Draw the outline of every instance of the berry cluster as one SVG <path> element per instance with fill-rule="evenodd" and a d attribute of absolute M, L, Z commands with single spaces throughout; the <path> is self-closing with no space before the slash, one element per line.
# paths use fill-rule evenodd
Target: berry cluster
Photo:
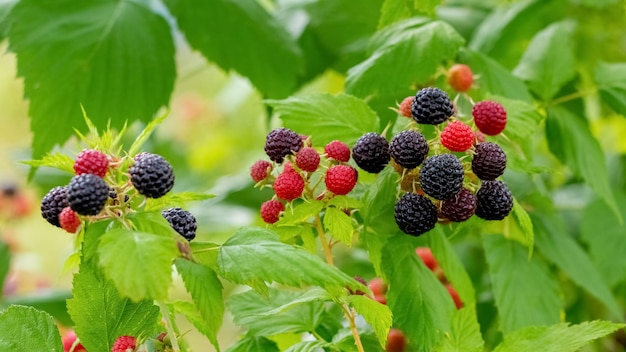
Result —
<path fill-rule="evenodd" d="M 272 186 L 275 196 L 261 205 L 260 212 L 262 219 L 269 224 L 277 222 L 285 208 L 285 204 L 300 198 L 305 200 L 312 199 L 329 199 L 336 195 L 346 195 L 356 186 L 358 171 L 348 164 L 351 157 L 350 148 L 344 143 L 340 141 L 332 141 L 323 147 L 323 151 L 314 147 L 307 136 L 302 136 L 287 128 L 279 128 L 271 131 L 267 136 L 264 150 L 271 161 L 264 160 L 258 160 L 250 167 L 250 176 L 259 186 Z M 321 180 L 326 188 L 321 189 Z"/>

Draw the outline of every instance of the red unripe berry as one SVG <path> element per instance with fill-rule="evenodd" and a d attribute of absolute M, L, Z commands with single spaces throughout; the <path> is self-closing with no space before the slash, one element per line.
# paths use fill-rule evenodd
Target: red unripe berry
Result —
<path fill-rule="evenodd" d="M 427 267 L 432 271 L 436 269 L 439 265 L 432 253 L 431 249 L 427 247 L 417 247 L 416 249 L 416 253 L 422 260 Z"/>
<path fill-rule="evenodd" d="M 400 104 L 399 105 L 399 114 L 403 116 L 412 119 L 411 106 L 413 102 L 415 97 L 413 96 L 409 96 L 405 98 L 404 98 Z"/>
<path fill-rule="evenodd" d="M 279 200 L 273 199 L 265 202 L 261 205 L 260 212 L 262 218 L 266 223 L 271 224 L 275 223 L 279 220 L 280 214 L 285 208 L 283 204 Z"/>
<path fill-rule="evenodd" d="M 445 286 L 449 293 L 457 309 L 461 309 L 464 305 L 459 296 L 458 293 L 450 283 L 449 283 L 445 285 Z"/>
<path fill-rule="evenodd" d="M 77 336 L 74 330 L 68 330 L 62 338 L 63 351 L 65 352 L 69 352 L 70 351 L 72 346 L 77 339 Z M 86 351 L 82 344 L 78 343 L 74 348 L 73 351 L 76 352 L 86 352 Z"/>
<path fill-rule="evenodd" d="M 135 351 L 137 342 L 135 337 L 129 336 L 119 336 L 113 344 L 111 352 L 131 352 Z"/>
<path fill-rule="evenodd" d="M 369 283 L 369 287 L 370 289 L 374 294 L 375 295 L 379 294 L 383 295 L 386 294 L 388 288 L 387 286 L 382 279 L 383 278 L 376 277 L 372 279 L 371 279 Z"/>
<path fill-rule="evenodd" d="M 457 152 L 464 152 L 471 148 L 475 140 L 475 135 L 471 128 L 467 125 L 460 121 L 456 120 L 447 125 L 442 132 L 440 137 L 442 145 L 452 151 Z"/>
<path fill-rule="evenodd" d="M 75 160 L 73 167 L 76 175 L 87 174 L 93 174 L 101 177 L 105 176 L 108 168 L 109 162 L 107 155 L 99 151 L 91 149 L 85 149 L 79 153 Z"/>
<path fill-rule="evenodd" d="M 302 171 L 312 172 L 316 171 L 319 165 L 320 161 L 320 156 L 314 148 L 309 147 L 305 147 L 298 152 L 296 156 L 296 164 Z"/>
<path fill-rule="evenodd" d="M 348 162 L 350 159 L 351 151 L 349 147 L 344 143 L 338 140 L 334 140 L 327 144 L 324 149 L 325 153 L 329 159 L 333 159 L 342 162 Z"/>
<path fill-rule="evenodd" d="M 474 145 L 485 142 L 486 140 L 485 136 L 482 132 L 478 131 L 474 131 L 475 140 Z"/>
<path fill-rule="evenodd" d="M 459 92 L 465 92 L 471 88 L 473 81 L 473 74 L 470 67 L 464 64 L 454 64 L 448 71 L 448 82 L 452 88 Z"/>
<path fill-rule="evenodd" d="M 272 169 L 272 165 L 269 161 L 263 160 L 257 160 L 250 168 L 250 175 L 252 179 L 256 182 L 262 181 L 268 176 Z"/>
<path fill-rule="evenodd" d="M 347 287 L 348 292 L 352 295 L 363 295 L 366 293 L 362 291 L 357 289 L 356 291 L 353 290 L 349 287 Z M 354 279 L 360 283 L 364 285 L 367 285 L 367 282 L 362 278 L 358 276 L 354 276 Z"/>
<path fill-rule="evenodd" d="M 357 171 L 353 167 L 346 165 L 335 165 L 327 170 L 325 178 L 325 183 L 328 190 L 336 195 L 345 195 L 349 193 L 355 186 L 357 181 L 358 175 Z"/>
<path fill-rule="evenodd" d="M 277 197 L 287 201 L 291 201 L 299 197 L 302 193 L 306 184 L 300 174 L 294 171 L 285 170 L 277 177 L 274 183 L 273 187 Z"/>
<path fill-rule="evenodd" d="M 506 126 L 507 115 L 506 111 L 502 105 L 494 101 L 485 100 L 475 104 L 472 110 L 472 114 L 477 128 L 484 134 L 493 136 L 502 132 Z"/>
<path fill-rule="evenodd" d="M 387 304 L 386 296 L 383 294 L 375 294 L 373 299 L 382 304 Z"/>
<path fill-rule="evenodd" d="M 80 226 L 81 222 L 77 214 L 68 206 L 63 209 L 59 215 L 59 222 L 61 227 L 65 230 L 70 233 L 75 233 Z"/>
<path fill-rule="evenodd" d="M 402 331 L 398 329 L 394 328 L 390 329 L 388 334 L 387 341 L 385 349 L 386 352 L 404 352 L 406 348 L 406 339 Z"/>

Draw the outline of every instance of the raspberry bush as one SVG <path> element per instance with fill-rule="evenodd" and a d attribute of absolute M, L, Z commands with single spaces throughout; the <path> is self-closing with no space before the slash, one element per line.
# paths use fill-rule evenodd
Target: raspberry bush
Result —
<path fill-rule="evenodd" d="M 16 58 L 33 132 L 30 182 L 41 190 L 38 220 L 56 241 L 65 241 L 69 252 L 56 254 L 72 277 L 71 291 L 35 299 L 17 292 L 11 280 L 24 258 L 0 228 L 7 245 L 0 242 L 0 278 L 5 284 L 0 323 L 0 350 L 22 351 L 157 352 L 206 351 L 450 352 L 621 351 L 625 347 L 626 268 L 624 152 L 620 137 L 626 125 L 626 52 L 621 39 L 626 16 L 619 1 L 521 1 L 511 2 L 371 0 L 269 1 L 57 1 L 16 0 L 0 4 L 0 35 Z M 15 188 L 0 188 L 0 221 L 10 229 L 27 207 Z M 190 47 L 220 69 L 199 74 L 179 48 Z M 198 84 L 209 103 L 180 105 L 173 84 L 185 92 Z M 152 136 L 165 117 L 154 117 L 164 105 L 173 107 L 162 136 Z"/>

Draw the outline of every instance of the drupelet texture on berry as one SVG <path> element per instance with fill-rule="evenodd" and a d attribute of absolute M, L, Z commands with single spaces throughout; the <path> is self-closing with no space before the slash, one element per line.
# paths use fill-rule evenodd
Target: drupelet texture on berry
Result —
<path fill-rule="evenodd" d="M 395 206 L 394 213 L 395 220 L 399 228 L 405 233 L 414 236 L 418 236 L 429 231 L 434 228 L 437 221 L 437 209 L 430 199 L 418 194 L 412 193 L 405 193 L 397 202 Z"/>
<path fill-rule="evenodd" d="M 150 198 L 160 198 L 169 192 L 173 187 L 175 179 L 174 173 L 172 168 L 168 161 L 159 155 L 150 153 L 141 153 L 134 157 L 135 163 L 129 169 L 132 184 L 139 193 Z"/>
<path fill-rule="evenodd" d="M 137 347 L 137 341 L 135 337 L 131 336 L 119 336 L 115 341 L 112 347 L 111 352 L 134 352 Z"/>
<path fill-rule="evenodd" d="M 469 150 L 474 145 L 475 137 L 473 130 L 467 125 L 460 121 L 453 121 L 445 127 L 440 136 L 441 144 L 448 149 L 455 152 L 463 152 Z"/>
<path fill-rule="evenodd" d="M 73 167 L 76 175 L 87 174 L 93 174 L 101 177 L 105 176 L 108 168 L 109 162 L 107 155 L 97 150 L 90 149 L 86 149 L 80 152 L 75 160 Z"/>
<path fill-rule="evenodd" d="M 317 151 L 313 148 L 309 147 L 305 147 L 300 150 L 296 155 L 296 164 L 302 171 L 312 172 L 316 171 L 319 165 L 320 161 L 320 157 Z"/>
<path fill-rule="evenodd" d="M 59 219 L 60 227 L 70 233 L 75 233 L 80 226 L 81 222 L 76 213 L 69 207 L 64 208 L 60 214 Z"/>
<path fill-rule="evenodd" d="M 326 173 L 325 180 L 325 185 L 328 190 L 336 195 L 345 195 L 349 193 L 355 186 L 357 182 L 358 174 L 356 170 L 352 167 L 347 165 L 335 165 L 328 169 Z"/>
<path fill-rule="evenodd" d="M 414 120 L 419 123 L 436 125 L 442 123 L 454 114 L 454 108 L 447 93 L 438 88 L 428 87 L 429 88 L 424 88 L 417 92 L 411 108 L 412 115 Z"/>
<path fill-rule="evenodd" d="M 442 154 L 427 158 L 422 167 L 419 174 L 420 183 L 424 192 L 435 199 L 442 200 L 449 198 L 457 194 L 461 189 L 464 177 L 464 172 L 463 167 L 459 159 L 455 156 L 451 154 Z"/>
<path fill-rule="evenodd" d="M 487 220 L 502 220 L 509 214 L 513 206 L 513 198 L 511 193 L 506 184 L 500 181 L 495 180 L 491 181 L 483 181 L 476 195 L 477 201 L 476 215 L 481 218 Z"/>
<path fill-rule="evenodd" d="M 282 163 L 285 157 L 290 154 L 298 152 L 302 147 L 303 143 L 301 136 L 292 130 L 285 128 L 278 128 L 273 130 L 267 135 L 264 150 L 270 159 L 278 163 Z"/>
<path fill-rule="evenodd" d="M 284 170 L 276 179 L 273 185 L 274 190 L 278 198 L 282 199 L 286 201 L 291 201 L 301 196 L 304 189 L 305 183 L 303 179 L 300 174 L 294 171 Z"/>
<path fill-rule="evenodd" d="M 280 213 L 285 210 L 283 203 L 276 199 L 272 199 L 263 203 L 260 208 L 260 214 L 265 223 L 272 224 L 276 222 L 280 219 Z"/>
<path fill-rule="evenodd" d="M 355 162 L 360 168 L 370 173 L 380 173 L 390 161 L 389 145 L 386 139 L 377 133 L 371 132 L 372 133 L 367 133 L 360 137 L 353 148 L 352 155 Z"/>
<path fill-rule="evenodd" d="M 405 130 L 395 135 L 390 144 L 390 153 L 395 162 L 405 168 L 412 169 L 418 166 L 423 162 L 429 151 L 429 146 L 424 136 L 420 132 L 412 130 Z"/>
<path fill-rule="evenodd" d="M 70 205 L 67 201 L 67 186 L 60 186 L 52 189 L 46 194 L 42 200 L 41 205 L 41 211 L 42 217 L 48 221 L 51 224 L 55 226 L 60 227 L 59 215 L 60 215 L 63 209 Z"/>
<path fill-rule="evenodd" d="M 162 211 L 162 215 L 169 223 L 172 228 L 183 237 L 188 241 L 193 240 L 196 236 L 197 224 L 195 216 L 189 212 L 178 207 L 170 208 Z"/>
<path fill-rule="evenodd" d="M 74 176 L 70 182 L 67 189 L 67 200 L 72 210 L 81 215 L 97 215 L 104 207 L 109 196 L 109 187 L 103 179 L 93 174 L 81 174 L 83 175 Z"/>
<path fill-rule="evenodd" d="M 325 153 L 329 159 L 333 159 L 342 162 L 347 162 L 350 160 L 351 152 L 348 146 L 343 142 L 335 140 L 327 144 L 324 149 Z"/>
<path fill-rule="evenodd" d="M 507 159 L 505 154 L 501 147 L 494 143 L 489 142 L 485 142 L 477 145 L 475 149 L 475 154 L 472 161 L 472 170 L 476 176 L 482 180 L 493 180 L 502 175 L 505 171 Z"/>
<path fill-rule="evenodd" d="M 472 110 L 472 114 L 474 118 L 474 121 L 478 129 L 485 134 L 493 136 L 502 132 L 506 128 L 507 115 L 506 111 L 502 105 L 494 101 L 484 100 L 486 101 L 481 101 L 475 104 Z"/>
<path fill-rule="evenodd" d="M 456 195 L 443 201 L 441 205 L 441 215 L 447 219 L 454 222 L 462 222 L 468 220 L 475 213 L 477 205 L 477 200 L 475 195 L 471 193 L 468 189 L 463 188 Z"/>
<path fill-rule="evenodd" d="M 250 168 L 250 176 L 255 182 L 259 182 L 267 178 L 272 169 L 272 163 L 265 160 L 257 160 Z"/>

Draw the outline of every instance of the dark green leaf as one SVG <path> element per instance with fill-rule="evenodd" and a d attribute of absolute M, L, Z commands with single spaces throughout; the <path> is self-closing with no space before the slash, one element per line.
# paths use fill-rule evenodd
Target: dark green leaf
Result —
<path fill-rule="evenodd" d="M 484 342 L 481 335 L 480 327 L 478 323 L 475 308 L 466 306 L 453 314 L 451 325 L 451 332 L 442 339 L 440 344 L 435 350 L 435 352 L 482 352 L 484 349 Z"/>
<path fill-rule="evenodd" d="M 351 247 L 352 244 L 352 240 L 354 229 L 352 218 L 340 209 L 331 207 L 326 209 L 323 221 L 324 229 L 336 239 Z"/>
<path fill-rule="evenodd" d="M 362 295 L 351 295 L 349 298 L 349 303 L 358 313 L 362 315 L 365 320 L 373 329 L 376 334 L 381 345 L 384 347 L 386 343 L 388 334 L 392 324 L 392 313 L 388 306 L 370 298 Z"/>
<path fill-rule="evenodd" d="M 11 259 L 11 254 L 8 246 L 5 242 L 0 240 L 0 287 L 4 287 L 5 280 L 9 271 Z"/>
<path fill-rule="evenodd" d="M 333 338 L 333 343 L 340 351 L 345 352 L 357 352 L 357 349 L 355 345 L 354 338 L 350 329 L 346 328 L 339 331 Z M 381 347 L 377 337 L 373 331 L 369 330 L 362 329 L 358 329 L 361 341 L 365 351 L 370 352 L 383 352 L 384 348 Z"/>
<path fill-rule="evenodd" d="M 13 9 L 10 15 L 11 25 L 9 31 L 10 49 L 18 55 L 18 75 L 24 78 L 24 96 L 30 100 L 29 114 L 32 118 L 31 128 L 34 133 L 33 154 L 36 159 L 56 145 L 65 142 L 73 133 L 71 126 L 85 131 L 81 109 L 82 104 L 98 128 L 105 130 L 109 119 L 112 127 L 121 128 L 128 118 L 149 121 L 160 107 L 168 104 L 175 77 L 174 48 L 168 24 L 163 17 L 155 13 L 142 2 L 109 0 L 76 2 L 71 0 L 44 2 L 37 0 L 21 0 Z"/>
<path fill-rule="evenodd" d="M 626 63 L 600 63 L 595 70 L 595 80 L 598 86 L 601 97 L 611 108 L 622 115 L 626 116 Z"/>
<path fill-rule="evenodd" d="M 257 352 L 261 351 L 266 352 L 280 352 L 279 348 L 275 342 L 264 337 L 247 336 L 243 339 L 238 341 L 237 343 L 226 350 L 226 352 Z"/>
<path fill-rule="evenodd" d="M 4 351 L 19 352 L 45 351 L 56 352 L 62 352 L 61 338 L 57 327 L 52 317 L 46 313 L 35 309 L 31 307 L 19 306 L 11 306 L 0 313 L 0 349 Z"/>

